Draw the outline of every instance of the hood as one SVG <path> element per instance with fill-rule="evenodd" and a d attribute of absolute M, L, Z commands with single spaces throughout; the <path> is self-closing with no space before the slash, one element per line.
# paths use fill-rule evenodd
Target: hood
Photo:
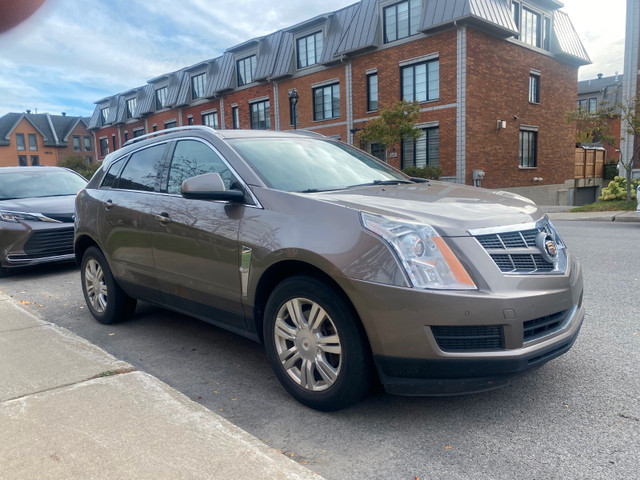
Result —
<path fill-rule="evenodd" d="M 5 210 L 13 212 L 32 213 L 39 213 L 54 219 L 65 222 L 72 222 L 75 208 L 75 195 L 65 195 L 61 196 L 37 197 L 0 201 L 0 210 Z"/>
<path fill-rule="evenodd" d="M 312 194 L 315 199 L 354 209 L 413 222 L 430 224 L 443 236 L 468 236 L 467 230 L 535 222 L 546 215 L 532 202 L 521 196 L 508 192 L 495 191 L 451 183 L 431 181 L 427 183 L 363 187 L 353 189 Z"/>

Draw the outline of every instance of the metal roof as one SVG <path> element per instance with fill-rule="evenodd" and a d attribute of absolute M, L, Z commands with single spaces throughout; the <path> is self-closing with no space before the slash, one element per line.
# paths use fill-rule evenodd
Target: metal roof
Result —
<path fill-rule="evenodd" d="M 356 10 L 354 13 L 350 24 L 344 33 L 336 49 L 334 55 L 343 55 L 376 46 L 377 42 L 379 25 L 379 12 L 377 0 L 363 0 L 356 5 Z"/>
<path fill-rule="evenodd" d="M 326 64 L 336 61 L 335 54 L 339 47 L 341 41 L 347 32 L 357 10 L 360 4 L 355 4 L 334 12 L 328 19 L 326 32 L 323 44 L 323 48 L 322 57 L 319 63 Z"/>
<path fill-rule="evenodd" d="M 583 94 L 601 92 L 608 87 L 615 85 L 622 84 L 623 78 L 623 74 L 613 76 L 601 77 L 593 79 L 590 79 L 578 82 L 578 95 Z"/>
<path fill-rule="evenodd" d="M 153 111 L 154 89 L 153 84 L 148 84 L 139 90 L 137 96 L 135 117 L 140 117 Z"/>
<path fill-rule="evenodd" d="M 235 58 L 234 54 L 230 52 L 226 52 L 221 58 L 217 59 L 218 67 L 218 72 L 213 78 L 211 89 L 207 90 L 207 96 L 210 97 L 219 92 L 233 88 L 234 84 L 233 77 L 235 70 Z"/>
<path fill-rule="evenodd" d="M 485 27 L 501 33 L 506 36 L 511 36 L 517 34 L 518 30 L 510 10 L 510 4 L 505 0 L 430 0 L 423 10 L 422 21 L 420 31 L 429 32 L 451 25 L 455 22 L 466 21 L 483 24 Z"/>
<path fill-rule="evenodd" d="M 555 37 L 557 44 L 557 51 L 552 52 L 565 57 L 573 63 L 580 65 L 590 64 L 591 61 L 584 47 L 577 34 L 569 17 L 566 13 L 559 11 L 553 11 L 554 19 L 553 26 Z"/>
<path fill-rule="evenodd" d="M 262 38 L 259 42 L 258 46 L 256 70 L 254 76 L 254 80 L 257 81 L 265 79 L 272 76 L 276 62 L 283 35 L 282 30 Z"/>
<path fill-rule="evenodd" d="M 274 66 L 272 74 L 272 78 L 284 77 L 293 73 L 294 65 L 293 59 L 294 53 L 294 35 L 289 32 L 283 32 L 283 34 L 277 57 Z"/>

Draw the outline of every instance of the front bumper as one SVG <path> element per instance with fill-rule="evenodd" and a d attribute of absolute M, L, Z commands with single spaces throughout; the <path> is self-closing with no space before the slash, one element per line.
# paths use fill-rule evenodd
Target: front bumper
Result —
<path fill-rule="evenodd" d="M 403 395 L 451 395 L 473 393 L 489 390 L 507 385 L 520 376 L 567 352 L 576 340 L 584 318 L 584 308 L 578 308 L 575 312 L 569 324 L 572 328 L 542 344 L 538 344 L 534 347 L 519 349 L 502 356 L 492 358 L 488 356 L 460 358 L 414 359 L 378 355 L 374 356 L 380 379 L 388 393 Z"/>
<path fill-rule="evenodd" d="M 496 275 L 484 284 L 488 286 L 478 291 L 432 291 L 383 285 L 353 280 L 349 294 L 365 328 L 381 381 L 388 392 L 406 395 L 444 395 L 479 392 L 507 384 L 515 378 L 567 352 L 576 340 L 584 318 L 584 309 L 582 305 L 583 285 L 580 265 L 570 257 L 567 272 L 561 275 Z"/>
<path fill-rule="evenodd" d="M 74 261 L 73 244 L 74 226 L 70 223 L 54 224 L 43 222 L 26 222 L 16 223 L 2 222 L 2 244 L 0 244 L 0 265 L 5 268 L 20 267 L 45 263 Z"/>

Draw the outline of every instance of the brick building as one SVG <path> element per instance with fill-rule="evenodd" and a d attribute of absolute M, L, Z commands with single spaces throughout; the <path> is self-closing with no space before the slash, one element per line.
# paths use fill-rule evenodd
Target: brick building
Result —
<path fill-rule="evenodd" d="M 443 169 L 444 180 L 514 190 L 543 203 L 567 203 L 572 186 L 575 128 L 564 121 L 565 112 L 576 108 L 577 69 L 590 61 L 567 15 L 559 10 L 562 4 L 554 0 L 363 0 L 353 5 L 229 48 L 223 55 L 150 80 L 148 84 L 98 101 L 89 126 L 95 135 L 96 157 L 100 159 L 134 136 L 174 126 L 204 124 L 219 128 L 263 128 L 281 130 L 302 128 L 358 144 L 357 133 L 382 107 L 402 98 L 418 101 L 421 107 L 419 124 L 425 135 L 384 152 L 376 145 L 361 145 L 396 167 L 438 165 Z M 291 92 L 297 92 L 297 104 L 290 103 Z M 474 179 L 480 171 L 484 172 L 482 179 Z"/>
<path fill-rule="evenodd" d="M 27 113 L 8 113 L 0 118 L 0 167 L 7 166 L 47 165 L 54 166 L 69 156 L 74 155 L 79 155 L 89 162 L 94 161 L 92 133 L 86 128 L 89 124 L 89 118 L 44 114 L 31 114 L 28 110 Z"/>

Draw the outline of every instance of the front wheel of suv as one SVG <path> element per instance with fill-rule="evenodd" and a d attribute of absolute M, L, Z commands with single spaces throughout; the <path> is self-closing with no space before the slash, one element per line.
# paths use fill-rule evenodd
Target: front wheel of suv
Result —
<path fill-rule="evenodd" d="M 97 321 L 104 324 L 111 324 L 129 319 L 135 311 L 136 305 L 136 300 L 128 296 L 115 281 L 105 257 L 97 247 L 89 247 L 84 254 L 81 266 L 81 280 L 83 292 L 88 308 Z"/>
<path fill-rule="evenodd" d="M 371 383 L 371 371 L 369 350 L 355 314 L 346 301 L 325 283 L 311 277 L 296 276 L 283 281 L 274 289 L 266 304 L 263 330 L 266 351 L 274 372 L 286 390 L 301 403 L 317 410 L 328 411 L 338 410 L 357 402 L 367 393 Z"/>

